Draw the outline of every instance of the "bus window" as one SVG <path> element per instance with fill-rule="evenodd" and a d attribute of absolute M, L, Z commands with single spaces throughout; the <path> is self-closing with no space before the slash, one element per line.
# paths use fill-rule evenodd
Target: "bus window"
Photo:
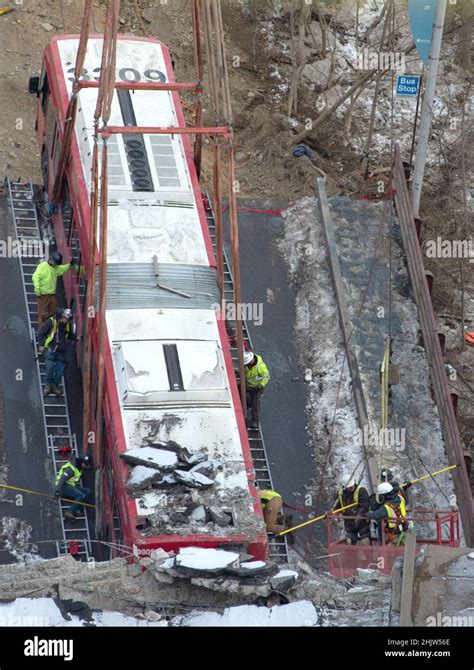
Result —
<path fill-rule="evenodd" d="M 54 109 L 53 105 L 48 105 L 46 113 L 45 128 L 45 143 L 48 148 L 49 155 L 51 155 L 52 150 L 55 139 L 56 133 L 56 121 Z"/>
<path fill-rule="evenodd" d="M 46 70 L 44 72 L 44 76 L 42 85 L 40 90 L 41 92 L 41 104 L 43 112 L 44 114 L 46 111 L 47 103 L 49 96 L 49 87 L 48 76 Z"/>

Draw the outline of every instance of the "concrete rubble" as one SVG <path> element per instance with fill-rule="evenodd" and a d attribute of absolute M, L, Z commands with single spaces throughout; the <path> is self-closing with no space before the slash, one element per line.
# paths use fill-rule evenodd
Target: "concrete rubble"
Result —
<path fill-rule="evenodd" d="M 272 606 L 284 603 L 310 602 L 318 613 L 318 625 L 353 625 L 353 617 L 371 616 L 375 622 L 388 618 L 391 594 L 391 579 L 374 571 L 367 570 L 361 571 L 351 579 L 341 580 L 323 572 L 317 573 L 301 559 L 290 566 L 280 566 L 271 561 L 259 561 L 246 554 L 230 551 L 189 547 L 181 550 L 177 555 L 160 550 L 153 551 L 148 557 L 130 562 L 120 559 L 97 563 L 77 562 L 71 555 L 55 559 L 0 566 L 0 601 L 11 601 L 21 598 L 51 598 L 81 604 L 92 610 L 116 611 L 126 616 L 135 616 L 150 612 L 169 617 L 213 610 L 222 613 L 225 609 L 245 605 Z"/>
<path fill-rule="evenodd" d="M 240 521 L 244 516 L 244 509 L 248 503 L 244 496 L 238 494 L 237 489 L 229 491 L 223 490 L 218 491 L 218 496 L 221 506 L 216 504 L 216 489 L 219 483 L 219 475 L 223 467 L 222 461 L 210 458 L 203 450 L 192 453 L 184 447 L 171 440 L 166 442 L 153 442 L 153 436 L 142 447 L 128 450 L 120 456 L 130 467 L 130 474 L 127 483 L 127 492 L 136 498 L 149 501 L 154 491 L 163 491 L 163 495 L 156 493 L 156 503 L 159 504 L 160 513 L 147 515 L 147 522 L 153 533 L 158 526 L 161 532 L 178 532 L 187 528 L 199 533 L 226 528 L 231 532 L 237 516 Z M 263 531 L 263 523 L 259 528 L 255 527 L 255 533 Z"/>

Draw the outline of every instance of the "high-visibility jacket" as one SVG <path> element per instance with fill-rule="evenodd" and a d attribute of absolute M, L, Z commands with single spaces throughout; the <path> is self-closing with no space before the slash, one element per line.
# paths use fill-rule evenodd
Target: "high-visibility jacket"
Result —
<path fill-rule="evenodd" d="M 60 265 L 52 266 L 46 261 L 42 261 L 37 267 L 32 277 L 35 293 L 38 297 L 45 295 L 54 295 L 56 292 L 57 278 L 61 276 L 69 270 L 71 266 L 71 263 Z"/>
<path fill-rule="evenodd" d="M 359 484 L 356 488 L 353 495 L 353 502 L 357 504 L 358 504 L 359 494 L 359 492 L 361 488 L 361 484 Z M 343 501 L 343 488 L 339 489 L 338 494 L 340 505 L 342 507 L 346 506 L 345 505 Z M 345 504 L 349 504 L 351 503 L 347 503 Z"/>
<path fill-rule="evenodd" d="M 50 348 L 54 350 L 57 344 L 57 337 L 59 325 L 58 326 L 58 321 L 54 316 L 49 319 L 52 323 L 52 327 L 48 335 L 45 340 L 44 345 L 45 349 L 48 349 L 53 342 L 55 344 Z M 65 324 L 66 339 L 69 335 L 70 327 L 69 328 L 69 322 Z"/>
<path fill-rule="evenodd" d="M 269 501 L 275 498 L 281 498 L 281 495 L 279 493 L 269 490 L 261 490 L 260 493 L 260 500 L 262 507 L 265 507 Z"/>
<path fill-rule="evenodd" d="M 81 478 L 81 471 L 74 465 L 70 462 L 67 462 L 61 467 L 56 476 L 55 481 L 55 485 L 58 486 L 66 470 L 70 469 L 72 473 L 71 477 L 67 479 L 64 483 L 71 486 L 76 486 L 79 482 Z"/>
<path fill-rule="evenodd" d="M 250 368 L 245 365 L 245 376 L 246 386 L 249 388 L 264 388 L 270 379 L 270 375 L 267 367 L 260 356 L 256 355 L 257 363 Z"/>
<path fill-rule="evenodd" d="M 385 503 L 384 506 L 387 512 L 387 517 L 386 526 L 387 530 L 392 531 L 396 530 L 400 524 L 404 524 L 406 515 L 406 508 L 405 501 L 402 495 L 398 494 L 397 495 L 399 499 L 399 504 L 393 503 Z"/>

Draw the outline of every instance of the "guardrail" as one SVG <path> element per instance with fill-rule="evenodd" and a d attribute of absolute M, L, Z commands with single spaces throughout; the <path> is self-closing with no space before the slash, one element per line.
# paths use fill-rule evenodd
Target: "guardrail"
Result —
<path fill-rule="evenodd" d="M 453 474 L 453 478 L 462 525 L 467 546 L 474 544 L 474 516 L 473 499 L 468 476 L 464 463 L 463 449 L 447 377 L 444 366 L 436 319 L 433 308 L 424 266 L 423 258 L 414 217 L 399 146 L 398 143 L 395 148 L 393 171 L 394 198 L 404 246 L 411 281 L 418 310 L 424 345 L 429 366 L 435 401 L 438 408 L 442 432 L 449 463 L 458 465 Z"/>

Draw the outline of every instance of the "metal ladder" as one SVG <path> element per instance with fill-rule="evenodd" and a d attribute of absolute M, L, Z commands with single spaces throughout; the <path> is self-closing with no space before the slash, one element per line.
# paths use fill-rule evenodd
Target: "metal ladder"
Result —
<path fill-rule="evenodd" d="M 62 396 L 45 396 L 41 393 L 44 427 L 48 448 L 48 453 L 53 462 L 54 476 L 69 458 L 58 451 L 62 446 L 70 449 L 69 456 L 78 454 L 75 435 L 72 434 L 69 417 L 65 384 L 61 380 Z M 17 241 L 26 240 L 37 243 L 39 249 L 41 240 L 37 213 L 33 198 L 33 187 L 31 181 L 24 183 L 13 182 L 6 178 Z M 46 372 L 45 363 L 39 359 L 36 341 L 36 331 L 38 327 L 37 302 L 32 280 L 32 276 L 39 262 L 44 259 L 43 255 L 32 257 L 21 255 L 20 260 L 24 296 L 27 309 L 31 337 L 41 390 L 44 388 Z M 68 525 L 64 520 L 63 515 L 69 504 L 59 500 L 58 504 L 64 540 L 56 541 L 58 556 L 70 553 L 83 560 L 88 560 L 92 554 L 88 520 L 83 507 L 83 515 L 78 518 L 77 525 Z"/>
<path fill-rule="evenodd" d="M 257 429 L 247 428 L 249 444 L 258 486 L 261 489 L 274 489 L 270 471 L 262 432 L 260 424 Z M 288 562 L 288 547 L 286 537 L 279 537 L 271 535 L 268 537 L 269 543 L 269 557 L 279 562 Z M 209 194 L 205 192 L 202 196 L 209 232 L 216 253 L 216 228 L 213 208 Z M 233 302 L 233 278 L 226 254 L 224 249 L 224 297 L 226 302 Z M 242 320 L 243 338 L 249 350 L 253 350 L 250 336 L 245 321 Z M 234 369 L 238 371 L 238 357 L 236 344 L 231 344 L 231 353 Z M 236 323 L 230 322 L 234 327 Z"/>

